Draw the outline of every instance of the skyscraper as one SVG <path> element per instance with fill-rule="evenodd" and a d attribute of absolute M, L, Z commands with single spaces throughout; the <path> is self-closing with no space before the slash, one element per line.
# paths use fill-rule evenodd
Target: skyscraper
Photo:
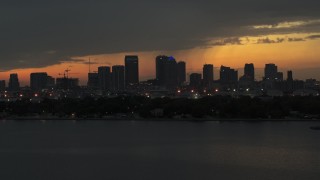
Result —
<path fill-rule="evenodd" d="M 234 70 L 236 69 L 232 69 L 229 67 L 221 66 L 220 71 L 220 83 L 225 84 L 233 84 L 238 82 L 238 71 Z"/>
<path fill-rule="evenodd" d="M 254 81 L 255 79 L 255 73 L 254 64 L 250 63 L 252 64 L 245 64 L 244 71 L 244 78 L 249 81 Z"/>
<path fill-rule="evenodd" d="M 244 71 L 244 75 L 240 77 L 238 87 L 241 89 L 246 89 L 250 88 L 255 87 L 255 73 L 254 64 L 250 63 L 251 64 L 245 64 Z"/>
<path fill-rule="evenodd" d="M 177 65 L 177 63 L 174 57 L 170 56 L 169 58 L 168 56 L 167 62 L 166 60 L 164 66 L 165 82 L 165 86 L 170 89 L 175 88 L 177 87 L 178 83 Z"/>
<path fill-rule="evenodd" d="M 165 74 L 164 65 L 165 63 L 168 59 L 168 57 L 163 55 L 159 56 L 157 56 L 156 59 L 156 78 L 159 84 L 159 85 L 164 86 L 165 84 Z"/>
<path fill-rule="evenodd" d="M 126 86 L 133 84 L 138 84 L 139 82 L 139 69 L 138 56 L 126 56 L 125 59 L 125 82 Z"/>
<path fill-rule="evenodd" d="M 4 80 L 0 80 L 0 91 L 5 91 L 6 89 L 6 81 Z"/>
<path fill-rule="evenodd" d="M 283 81 L 283 72 L 277 72 L 275 80 L 279 81 Z"/>
<path fill-rule="evenodd" d="M 177 63 L 174 57 L 170 56 L 171 57 L 165 56 L 158 56 L 156 59 L 156 79 L 157 79 L 160 86 L 164 86 L 171 89 L 171 88 L 175 88 L 178 84 L 178 80 Z"/>
<path fill-rule="evenodd" d="M 102 67 L 98 67 L 98 75 L 99 85 L 99 89 L 104 90 L 110 90 L 111 86 L 111 80 L 112 80 L 111 76 L 111 72 L 110 67 L 106 66 L 100 66 Z"/>
<path fill-rule="evenodd" d="M 77 78 L 70 78 L 65 77 L 61 78 L 57 78 L 56 81 L 56 87 L 59 89 L 69 90 L 70 89 L 75 89 L 79 87 L 79 79 Z"/>
<path fill-rule="evenodd" d="M 182 61 L 181 61 L 177 63 L 177 71 L 178 85 L 182 85 L 185 81 L 186 83 L 186 63 Z"/>
<path fill-rule="evenodd" d="M 291 70 L 287 72 L 287 81 L 293 81 L 293 72 Z"/>
<path fill-rule="evenodd" d="M 9 91 L 19 91 L 20 89 L 20 85 L 18 77 L 18 74 L 10 74 L 9 83 Z"/>
<path fill-rule="evenodd" d="M 287 87 L 287 91 L 292 92 L 293 90 L 293 81 L 294 83 L 293 78 L 293 73 L 291 70 L 287 72 L 287 83 L 286 81 Z"/>
<path fill-rule="evenodd" d="M 214 79 L 214 68 L 212 64 L 205 64 L 203 67 L 203 82 L 205 87 L 211 87 L 212 84 Z"/>
<path fill-rule="evenodd" d="M 55 84 L 55 78 L 54 78 L 51 76 L 47 76 L 47 86 L 48 88 L 52 88 L 55 87 L 56 82 Z"/>
<path fill-rule="evenodd" d="M 267 80 L 275 80 L 277 78 L 278 68 L 275 64 L 266 64 L 265 67 L 265 77 L 263 77 Z"/>
<path fill-rule="evenodd" d="M 99 74 L 97 73 L 88 73 L 88 80 L 87 84 L 88 88 L 94 88 L 92 89 L 97 88 L 99 87 Z"/>
<path fill-rule="evenodd" d="M 47 73 L 43 72 L 39 72 L 41 73 L 31 73 L 30 76 L 30 88 L 34 91 L 39 91 L 43 89 L 47 88 L 47 83 L 48 77 Z"/>
<path fill-rule="evenodd" d="M 200 88 L 201 84 L 202 75 L 198 73 L 192 73 L 190 76 L 190 87 L 195 88 Z"/>
<path fill-rule="evenodd" d="M 125 67 L 120 65 L 115 65 L 117 66 L 112 66 L 112 89 L 115 91 L 123 91 L 125 88 Z"/>

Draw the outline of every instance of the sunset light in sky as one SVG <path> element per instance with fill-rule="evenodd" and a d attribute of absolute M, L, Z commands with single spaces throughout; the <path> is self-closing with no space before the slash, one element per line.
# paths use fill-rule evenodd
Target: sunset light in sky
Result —
<path fill-rule="evenodd" d="M 318 71 L 320 64 L 320 18 L 318 2 L 309 0 L 303 3 L 299 1 L 255 1 L 234 1 L 231 7 L 229 1 L 213 1 L 205 0 L 200 3 L 191 1 L 183 2 L 178 0 L 168 1 L 157 1 L 151 2 L 144 0 L 134 3 L 127 0 L 122 2 L 96 1 L 90 3 L 84 2 L 66 2 L 58 0 L 50 3 L 19 3 L 9 2 L 2 4 L 0 21 L 2 25 L 0 52 L 0 80 L 8 80 L 9 73 L 18 73 L 22 85 L 28 85 L 30 72 L 47 72 L 50 76 L 57 77 L 67 69 L 71 69 L 70 76 L 79 78 L 82 85 L 87 84 L 87 74 L 89 70 L 88 62 L 91 58 L 91 71 L 96 71 L 98 66 L 124 65 L 124 55 L 139 55 L 140 80 L 145 80 L 155 78 L 155 57 L 159 55 L 172 55 L 179 61 L 185 61 L 187 65 L 187 73 L 200 72 L 204 63 L 214 64 L 216 75 L 214 79 L 218 79 L 219 67 L 223 65 L 238 69 L 240 77 L 245 63 L 254 63 L 257 73 L 257 80 L 261 80 L 263 68 L 266 63 L 276 63 L 281 71 L 293 70 L 295 78 L 303 79 L 310 78 L 320 79 Z"/>
<path fill-rule="evenodd" d="M 320 39 L 303 39 L 313 35 L 307 34 L 280 34 L 278 35 L 271 35 L 252 37 L 243 37 L 239 38 L 241 44 L 233 44 L 229 43 L 218 45 L 213 45 L 206 47 L 200 47 L 186 50 L 164 51 L 136 52 L 130 52 L 110 54 L 92 55 L 77 57 L 73 57 L 74 60 L 68 61 L 45 67 L 39 68 L 14 69 L 0 73 L 0 79 L 7 79 L 10 73 L 19 73 L 21 84 L 28 85 L 29 81 L 29 74 L 32 72 L 45 72 L 54 77 L 62 76 L 65 69 L 71 69 L 70 76 L 81 78 L 81 84 L 85 85 L 87 81 L 87 74 L 89 70 L 88 60 L 91 59 L 91 72 L 97 71 L 98 66 L 124 65 L 124 56 L 130 54 L 135 54 L 139 55 L 140 63 L 140 75 L 142 80 L 155 78 L 155 56 L 162 54 L 172 55 L 178 60 L 182 60 L 187 62 L 187 69 L 188 73 L 197 72 L 201 72 L 203 64 L 207 63 L 214 64 L 216 77 L 218 79 L 218 68 L 222 65 L 234 67 L 241 72 L 245 63 L 254 63 L 257 69 L 258 74 L 257 78 L 261 79 L 264 66 L 267 63 L 274 63 L 278 65 L 281 70 L 295 70 L 295 77 L 303 79 L 314 77 L 320 78 L 317 68 L 320 68 L 320 51 L 317 50 L 320 45 Z M 260 69 L 260 76 L 259 77 L 259 68 Z"/>

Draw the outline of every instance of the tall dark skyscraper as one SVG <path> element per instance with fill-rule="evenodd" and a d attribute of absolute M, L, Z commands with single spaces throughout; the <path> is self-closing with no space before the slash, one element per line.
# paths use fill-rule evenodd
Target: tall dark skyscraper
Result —
<path fill-rule="evenodd" d="M 52 88 L 55 87 L 55 78 L 54 78 L 51 76 L 47 76 L 47 86 L 48 88 Z"/>
<path fill-rule="evenodd" d="M 165 82 L 165 72 L 164 67 L 165 63 L 168 59 L 168 57 L 163 55 L 161 56 L 157 56 L 156 59 L 156 78 L 159 84 L 159 85 L 164 86 Z"/>
<path fill-rule="evenodd" d="M 4 80 L 0 80 L 0 91 L 5 91 L 6 89 L 6 81 Z"/>
<path fill-rule="evenodd" d="M 115 65 L 117 66 L 112 66 L 112 89 L 115 91 L 123 91 L 125 88 L 125 67 L 120 65 Z"/>
<path fill-rule="evenodd" d="M 100 66 L 102 67 L 98 67 L 98 75 L 99 85 L 99 89 L 104 90 L 110 90 L 111 86 L 111 82 L 112 78 L 111 75 L 111 71 L 110 67 L 106 66 Z"/>
<path fill-rule="evenodd" d="M 255 73 L 254 64 L 252 63 L 248 64 L 245 64 L 244 71 L 244 75 L 240 77 L 239 82 L 239 86 L 237 87 L 246 89 L 250 88 L 255 87 L 254 81 L 255 83 Z"/>
<path fill-rule="evenodd" d="M 178 80 L 177 63 L 174 57 L 170 56 L 171 57 L 165 56 L 158 56 L 156 59 L 156 78 L 161 86 L 164 86 L 168 88 L 175 88 L 178 84 Z"/>
<path fill-rule="evenodd" d="M 79 79 L 77 78 L 70 78 L 65 77 L 61 78 L 57 78 L 56 81 L 56 86 L 58 89 L 62 89 L 66 90 L 75 89 L 79 87 Z"/>
<path fill-rule="evenodd" d="M 238 82 L 238 71 L 234 70 L 236 69 L 232 69 L 229 67 L 221 66 L 220 71 L 220 82 L 223 84 L 233 84 Z"/>
<path fill-rule="evenodd" d="M 244 78 L 249 81 L 254 81 L 255 79 L 255 73 L 254 64 L 250 63 L 252 64 L 245 64 L 244 71 Z"/>
<path fill-rule="evenodd" d="M 30 76 L 30 88 L 34 91 L 39 91 L 48 87 L 47 86 L 48 77 L 47 73 L 43 72 L 39 72 L 41 73 L 31 73 Z"/>
<path fill-rule="evenodd" d="M 20 85 L 18 77 L 18 74 L 10 74 L 9 83 L 9 91 L 19 91 L 20 89 Z"/>
<path fill-rule="evenodd" d="M 198 73 L 192 73 L 190 76 L 190 86 L 193 88 L 198 88 L 202 85 L 201 84 L 202 75 Z"/>
<path fill-rule="evenodd" d="M 186 83 L 186 63 L 182 61 L 181 61 L 177 63 L 177 71 L 178 81 L 178 85 L 182 85 L 185 81 Z"/>
<path fill-rule="evenodd" d="M 266 64 L 265 67 L 265 77 L 263 77 L 267 80 L 275 80 L 277 78 L 278 68 L 275 64 Z"/>
<path fill-rule="evenodd" d="M 277 72 L 275 80 L 279 81 L 283 81 L 284 77 L 283 72 Z"/>
<path fill-rule="evenodd" d="M 87 84 L 88 88 L 92 88 L 94 89 L 99 87 L 99 74 L 97 73 L 88 73 L 88 80 Z"/>
<path fill-rule="evenodd" d="M 168 58 L 164 65 L 165 79 L 165 85 L 166 87 L 171 89 L 172 88 L 176 88 L 178 84 L 177 64 L 177 63 L 174 57 L 170 56 L 172 57 L 168 57 Z"/>
<path fill-rule="evenodd" d="M 126 56 L 125 59 L 125 82 L 126 86 L 130 85 L 131 84 L 138 84 L 139 82 L 139 67 L 138 56 Z"/>
<path fill-rule="evenodd" d="M 293 73 L 291 70 L 287 72 L 287 80 L 286 84 L 287 88 L 286 90 L 290 92 L 294 91 L 293 90 L 294 81 L 293 80 Z"/>
<path fill-rule="evenodd" d="M 287 72 L 287 81 L 293 81 L 293 72 L 291 70 Z"/>
<path fill-rule="evenodd" d="M 212 84 L 214 79 L 214 66 L 211 64 L 205 64 L 203 67 L 203 82 L 205 87 L 211 87 Z"/>

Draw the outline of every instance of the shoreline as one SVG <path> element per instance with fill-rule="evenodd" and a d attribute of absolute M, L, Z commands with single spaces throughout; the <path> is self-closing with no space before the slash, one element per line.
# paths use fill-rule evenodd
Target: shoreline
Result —
<path fill-rule="evenodd" d="M 310 121 L 314 122 L 319 121 L 320 123 L 320 119 L 303 119 L 299 118 L 277 119 L 251 119 L 239 118 L 233 119 L 229 118 L 223 119 L 225 118 L 180 118 L 182 119 L 174 118 L 115 118 L 117 117 L 109 118 L 69 118 L 49 117 L 7 117 L 9 118 L 4 118 L 0 119 L 2 121 L 162 121 L 166 122 L 170 121 L 175 122 L 182 122 L 180 121 L 187 122 L 285 122 L 283 121 L 306 122 Z"/>

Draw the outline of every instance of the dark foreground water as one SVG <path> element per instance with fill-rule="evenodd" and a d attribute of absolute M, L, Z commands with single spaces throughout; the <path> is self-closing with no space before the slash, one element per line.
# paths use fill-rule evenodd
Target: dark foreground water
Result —
<path fill-rule="evenodd" d="M 36 121 L 19 122 L 15 121 L 0 122 L 0 180 L 83 180 L 123 180 L 227 180 L 238 179 L 249 180 L 320 180 L 320 131 L 313 131 L 308 127 L 320 124 L 316 122 L 266 122 L 256 123 L 234 122 L 206 122 L 202 123 L 182 122 L 174 122 L 92 121 L 77 122 L 67 121 L 48 121 L 44 122 Z"/>

